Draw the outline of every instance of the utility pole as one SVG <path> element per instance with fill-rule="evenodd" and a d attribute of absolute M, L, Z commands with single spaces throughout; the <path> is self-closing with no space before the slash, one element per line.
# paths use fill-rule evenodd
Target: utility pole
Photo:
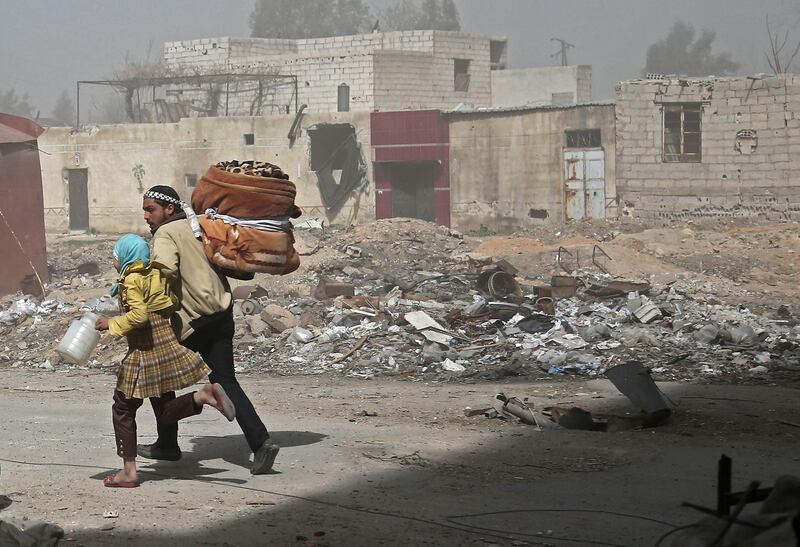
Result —
<path fill-rule="evenodd" d="M 558 38 L 551 38 L 551 41 L 556 41 L 560 43 L 561 47 L 560 51 L 555 53 L 551 55 L 551 58 L 556 58 L 560 56 L 562 66 L 568 66 L 567 54 L 567 50 L 575 47 L 575 46 L 562 39 Z"/>

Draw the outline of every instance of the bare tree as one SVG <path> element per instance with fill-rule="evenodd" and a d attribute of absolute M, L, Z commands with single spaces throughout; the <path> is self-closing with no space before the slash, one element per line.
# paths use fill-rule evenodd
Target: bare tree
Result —
<path fill-rule="evenodd" d="M 255 5 L 250 17 L 251 36 L 270 38 L 312 38 L 359 34 L 369 31 L 372 18 L 369 5 L 362 0 L 256 0 Z"/>
<path fill-rule="evenodd" d="M 380 12 L 381 29 L 386 31 L 405 30 L 440 30 L 457 31 L 461 30 L 460 14 L 454 0 L 424 0 L 420 3 L 416 0 L 399 0 Z"/>
<path fill-rule="evenodd" d="M 0 113 L 6 113 L 25 117 L 32 118 L 34 114 L 34 108 L 29 104 L 28 94 L 19 95 L 13 87 L 6 90 L 0 90 Z"/>
<path fill-rule="evenodd" d="M 764 53 L 771 70 L 776 74 L 783 74 L 789 72 L 792 63 L 800 50 L 800 42 L 799 40 L 791 55 L 787 57 L 783 52 L 789 40 L 790 29 L 786 29 L 781 38 L 779 30 L 773 33 L 769 20 L 769 15 L 766 16 L 766 28 L 770 44 L 770 49 L 769 53 Z"/>
<path fill-rule="evenodd" d="M 75 105 L 67 91 L 63 90 L 56 103 L 52 112 L 52 119 L 58 124 L 62 126 L 72 126 L 75 121 Z"/>

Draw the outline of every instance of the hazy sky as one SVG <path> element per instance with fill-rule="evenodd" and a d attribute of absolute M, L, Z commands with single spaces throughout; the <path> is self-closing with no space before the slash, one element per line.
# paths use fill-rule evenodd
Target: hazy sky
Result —
<path fill-rule="evenodd" d="M 768 47 L 764 18 L 769 11 L 771 19 L 782 24 L 795 23 L 800 15 L 800 0 L 457 0 L 465 31 L 509 38 L 509 60 L 512 67 L 539 66 L 556 64 L 549 56 L 558 49 L 551 37 L 562 37 L 577 46 L 569 52 L 570 62 L 593 65 L 595 100 L 612 99 L 616 81 L 638 77 L 649 44 L 664 37 L 677 19 L 717 31 L 715 51 L 729 51 L 741 65 L 740 72 L 746 74 L 768 71 L 763 53 Z M 149 53 L 159 59 L 164 41 L 216 36 L 248 36 L 248 18 L 254 0 L 0 0 L 0 89 L 11 87 L 29 94 L 32 103 L 47 117 L 59 93 L 66 88 L 74 96 L 75 80 L 108 78 L 127 54 L 141 59 Z M 794 35 L 800 41 L 800 25 Z M 795 69 L 800 72 L 800 58 Z M 382 4 L 391 0 L 374 0 Z"/>

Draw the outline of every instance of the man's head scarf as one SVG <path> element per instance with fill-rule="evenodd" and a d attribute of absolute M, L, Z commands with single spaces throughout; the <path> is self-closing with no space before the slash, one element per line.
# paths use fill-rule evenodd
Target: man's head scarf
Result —
<path fill-rule="evenodd" d="M 190 205 L 182 200 L 174 188 L 164 185 L 157 185 L 152 187 L 143 195 L 143 199 L 153 199 L 161 205 L 165 206 L 170 204 L 174 206 L 175 211 L 182 210 L 186 217 L 196 238 L 200 238 L 202 233 L 200 225 L 196 215 Z"/>
<path fill-rule="evenodd" d="M 177 210 L 178 209 L 182 208 L 183 203 L 178 194 L 172 187 L 164 185 L 156 185 L 151 188 L 143 195 L 143 199 L 153 199 L 162 204 L 162 205 L 169 204 L 175 205 Z"/>

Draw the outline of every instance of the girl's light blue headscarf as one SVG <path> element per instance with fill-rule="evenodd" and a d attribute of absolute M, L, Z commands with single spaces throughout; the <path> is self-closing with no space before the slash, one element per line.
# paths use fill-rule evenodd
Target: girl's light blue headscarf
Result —
<path fill-rule="evenodd" d="M 138 260 L 142 261 L 146 266 L 150 261 L 150 251 L 146 241 L 141 236 L 134 234 L 126 234 L 119 239 L 115 245 L 114 250 L 114 257 L 119 261 L 120 265 L 119 273 L 123 273 L 131 264 Z M 119 289 L 118 284 L 113 284 L 111 291 L 111 296 L 117 296 Z"/>

